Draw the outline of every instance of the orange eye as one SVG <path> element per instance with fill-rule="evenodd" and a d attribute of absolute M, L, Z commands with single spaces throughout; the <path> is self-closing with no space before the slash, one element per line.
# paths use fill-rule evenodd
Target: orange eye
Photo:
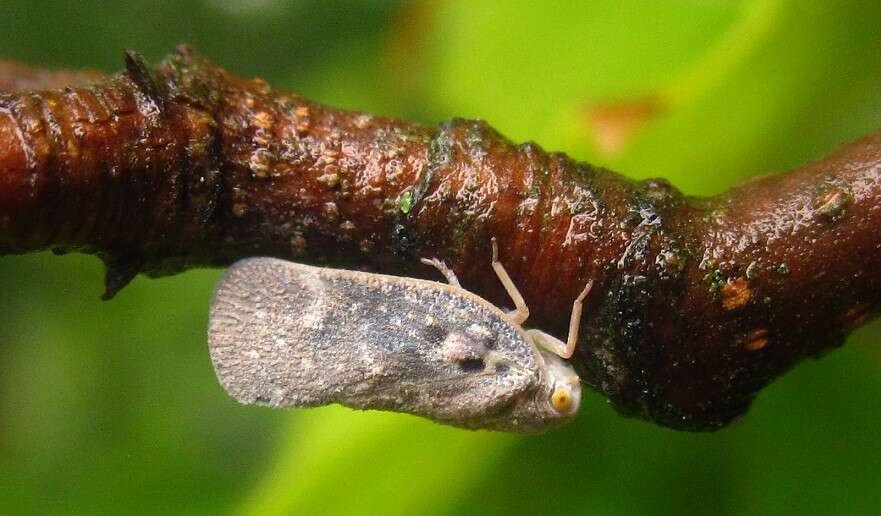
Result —
<path fill-rule="evenodd" d="M 572 407 L 572 399 L 571 395 L 567 392 L 563 390 L 556 390 L 553 395 L 551 400 L 553 407 L 558 411 L 564 413 L 570 411 Z"/>

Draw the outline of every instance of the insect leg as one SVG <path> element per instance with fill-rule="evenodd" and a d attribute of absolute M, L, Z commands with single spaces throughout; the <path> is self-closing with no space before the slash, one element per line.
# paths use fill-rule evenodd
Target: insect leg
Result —
<path fill-rule="evenodd" d="M 570 358 L 573 354 L 577 343 L 582 311 L 582 304 L 584 299 L 590 291 L 593 285 L 593 280 L 589 280 L 583 290 L 573 303 L 570 321 L 568 338 L 566 343 L 550 335 L 539 330 L 533 329 L 527 330 L 527 333 L 534 338 L 535 343 L 545 349 L 565 359 Z"/>
<path fill-rule="evenodd" d="M 432 266 L 442 273 L 450 284 L 461 289 L 461 285 L 455 273 L 441 260 L 435 258 L 431 259 L 423 258 L 420 261 L 424 264 Z"/>
<path fill-rule="evenodd" d="M 516 287 L 502 264 L 498 261 L 498 245 L 494 236 L 491 241 L 492 243 L 492 266 L 504 288 L 515 304 L 515 310 L 510 311 L 507 315 L 515 324 L 521 324 L 526 321 L 529 316 L 529 310 L 522 296 Z"/>

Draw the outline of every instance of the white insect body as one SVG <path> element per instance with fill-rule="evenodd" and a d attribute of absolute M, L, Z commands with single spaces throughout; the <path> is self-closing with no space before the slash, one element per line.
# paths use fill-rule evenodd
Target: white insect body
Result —
<path fill-rule="evenodd" d="M 568 343 L 536 330 L 524 330 L 520 325 L 528 316 L 526 305 L 496 257 L 496 246 L 493 240 L 493 266 L 518 308 L 507 314 L 485 300 L 461 288 L 454 274 L 439 260 L 423 260 L 442 271 L 451 284 L 386 275 L 309 266 L 272 258 L 248 258 L 232 265 L 218 285 L 210 311 L 208 338 L 212 361 L 220 383 L 238 402 L 279 407 L 308 407 L 337 403 L 355 408 L 402 411 L 454 426 L 520 432 L 537 432 L 574 417 L 580 404 L 580 381 L 573 368 L 556 354 L 571 355 L 577 338 L 581 302 L 589 290 L 590 283 L 574 303 Z"/>

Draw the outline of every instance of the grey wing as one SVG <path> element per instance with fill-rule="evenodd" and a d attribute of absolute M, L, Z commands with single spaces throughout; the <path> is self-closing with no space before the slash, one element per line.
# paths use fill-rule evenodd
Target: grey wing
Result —
<path fill-rule="evenodd" d="M 402 411 L 461 426 L 474 427 L 484 424 L 488 414 L 496 414 L 535 381 L 538 365 L 533 358 L 534 351 L 499 315 L 466 296 L 419 281 L 364 273 L 316 268 L 270 258 L 252 258 L 235 263 L 219 283 L 210 312 L 208 336 L 210 351 L 217 378 L 230 395 L 240 402 L 278 407 L 308 407 L 337 402 L 354 408 Z"/>
<path fill-rule="evenodd" d="M 379 275 L 312 267 L 272 258 L 248 258 L 231 266 L 217 287 L 210 311 L 208 337 L 210 352 L 217 377 L 228 393 L 239 402 L 284 407 L 307 407 L 337 402 L 357 408 L 385 408 L 395 410 L 412 410 L 412 395 L 400 391 L 427 381 L 443 381 L 461 374 L 455 364 L 435 355 L 437 350 L 425 345 L 422 327 L 427 318 L 410 287 L 396 282 L 383 281 Z"/>
<path fill-rule="evenodd" d="M 344 365 L 359 358 L 352 356 L 353 349 L 338 343 L 316 342 L 316 339 L 339 339 L 343 329 L 339 324 L 343 317 L 336 290 L 331 283 L 322 277 L 319 269 L 272 258 L 248 258 L 231 266 L 217 287 L 210 311 L 208 337 L 211 358 L 219 381 L 231 396 L 242 403 L 292 407 L 315 406 L 331 402 L 335 391 L 352 376 Z M 337 344 L 336 348 L 326 344 Z"/>

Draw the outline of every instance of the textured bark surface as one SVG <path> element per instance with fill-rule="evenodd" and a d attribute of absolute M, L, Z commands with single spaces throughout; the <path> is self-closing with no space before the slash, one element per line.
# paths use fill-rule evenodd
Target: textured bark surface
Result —
<path fill-rule="evenodd" d="M 841 344 L 849 331 L 877 312 L 881 291 L 881 132 L 852 144 L 825 159 L 789 173 L 755 180 L 712 198 L 686 198 L 662 179 L 637 182 L 529 144 L 514 145 L 481 121 L 453 120 L 434 128 L 327 107 L 274 90 L 262 81 L 237 78 L 183 47 L 154 69 L 130 52 L 124 73 L 106 79 L 91 73 L 55 73 L 0 66 L 0 85 L 8 92 L 0 97 L 0 254 L 44 250 L 94 252 L 107 263 L 107 298 L 140 272 L 157 277 L 200 266 L 223 266 L 245 256 L 272 255 L 302 262 L 440 279 L 417 258 L 435 256 L 446 260 L 469 289 L 499 304 L 508 303 L 489 266 L 491 236 L 499 238 L 501 259 L 531 306 L 530 324 L 565 338 L 571 302 L 590 277 L 596 281 L 583 313 L 581 340 L 573 361 L 587 384 L 606 395 L 619 411 L 679 429 L 717 429 L 743 413 L 760 389 L 804 357 L 816 356 Z"/>

